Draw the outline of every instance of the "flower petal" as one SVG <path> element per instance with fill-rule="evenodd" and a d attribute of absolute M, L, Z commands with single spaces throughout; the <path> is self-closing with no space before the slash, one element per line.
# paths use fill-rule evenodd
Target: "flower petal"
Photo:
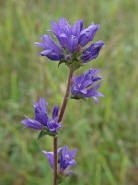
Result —
<path fill-rule="evenodd" d="M 54 169 L 54 156 L 53 152 L 46 152 L 45 150 L 41 151 L 46 155 L 47 158 L 51 168 Z"/>
<path fill-rule="evenodd" d="M 83 28 L 83 20 L 77 20 L 74 24 L 72 30 L 72 34 L 78 36 L 82 30 Z"/>
<path fill-rule="evenodd" d="M 21 121 L 21 123 L 25 125 L 25 127 L 34 128 L 32 129 L 38 130 L 42 130 L 43 129 L 43 125 L 39 122 L 35 120 L 33 120 L 29 118 L 26 116 L 25 116 L 27 119 Z"/>
<path fill-rule="evenodd" d="M 74 149 L 70 151 L 70 156 L 72 160 L 75 156 L 77 152 L 77 149 Z"/>
<path fill-rule="evenodd" d="M 44 101 L 46 100 L 42 97 L 40 98 L 38 103 L 34 103 L 35 115 L 35 120 L 40 122 L 42 124 L 46 126 L 47 126 L 47 122 L 49 121 L 48 117 L 47 108 L 48 103 Z"/>
<path fill-rule="evenodd" d="M 83 46 L 85 46 L 88 42 L 92 41 L 96 33 L 100 26 L 100 25 L 97 24 L 96 26 L 93 22 L 89 27 L 81 31 L 79 39 L 79 43 Z"/>
<path fill-rule="evenodd" d="M 58 118 L 59 107 L 60 106 L 53 106 L 52 118 L 55 119 L 57 116 Z"/>

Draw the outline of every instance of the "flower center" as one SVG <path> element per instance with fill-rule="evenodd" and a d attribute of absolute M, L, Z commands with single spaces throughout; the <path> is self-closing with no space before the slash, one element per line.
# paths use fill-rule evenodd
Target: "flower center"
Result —
<path fill-rule="evenodd" d="M 66 154 L 65 157 L 67 159 L 69 159 L 70 158 L 68 154 Z"/>
<path fill-rule="evenodd" d="M 78 86 L 80 89 L 81 84 L 79 82 Z"/>
<path fill-rule="evenodd" d="M 72 37 L 73 39 L 77 37 L 75 35 L 71 35 L 71 39 Z"/>

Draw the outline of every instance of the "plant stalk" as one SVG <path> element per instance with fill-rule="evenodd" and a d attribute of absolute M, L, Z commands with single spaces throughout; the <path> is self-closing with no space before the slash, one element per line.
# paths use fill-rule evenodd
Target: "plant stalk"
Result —
<path fill-rule="evenodd" d="M 70 87 L 72 82 L 73 70 L 73 66 L 70 67 L 70 71 L 69 73 L 67 85 L 66 90 L 63 101 L 59 116 L 58 121 L 58 123 L 62 121 L 66 107 L 68 99 L 68 98 L 70 91 Z M 53 140 L 53 144 L 54 156 L 54 166 L 53 181 L 53 185 L 57 185 L 57 151 L 58 139 L 56 135 Z"/>

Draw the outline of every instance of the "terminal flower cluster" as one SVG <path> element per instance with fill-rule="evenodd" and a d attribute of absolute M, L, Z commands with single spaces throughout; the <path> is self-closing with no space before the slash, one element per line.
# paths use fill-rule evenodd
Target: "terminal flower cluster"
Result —
<path fill-rule="evenodd" d="M 78 68 L 82 65 L 94 59 L 98 56 L 100 51 L 103 47 L 104 46 L 104 42 L 103 41 L 99 41 L 91 44 L 91 45 L 87 47 L 86 45 L 93 40 L 94 37 L 100 26 L 99 24 L 94 24 L 93 22 L 86 28 L 84 28 L 84 24 L 83 20 L 77 20 L 72 27 L 69 23 L 65 18 L 61 18 L 57 23 L 53 21 L 51 21 L 51 28 L 53 29 L 46 31 L 49 33 L 47 34 L 42 35 L 42 43 L 36 42 L 35 43 L 35 44 L 43 49 L 44 50 L 40 52 L 40 56 L 45 56 L 52 60 L 56 61 L 60 61 L 60 63 L 64 63 L 69 66 L 72 64 L 73 66 L 74 64 L 74 69 Z M 52 38 L 50 33 L 52 33 L 59 43 L 58 45 Z"/>

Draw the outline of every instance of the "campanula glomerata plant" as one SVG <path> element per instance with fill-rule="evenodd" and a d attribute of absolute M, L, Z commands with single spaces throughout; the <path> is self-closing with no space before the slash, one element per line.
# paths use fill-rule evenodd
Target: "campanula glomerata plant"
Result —
<path fill-rule="evenodd" d="M 38 138 L 47 135 L 53 137 L 53 152 L 42 151 L 46 156 L 48 160 L 50 166 L 53 172 L 53 185 L 57 185 L 64 181 L 64 178 L 71 175 L 73 172 L 69 169 L 73 166 L 76 166 L 76 162 L 74 158 L 77 152 L 77 149 L 72 149 L 70 152 L 69 149 L 66 145 L 62 147 L 58 148 L 59 129 L 62 133 L 63 122 L 62 121 L 65 110 L 67 104 L 68 98 L 80 100 L 79 99 L 93 98 L 96 105 L 98 102 L 98 97 L 103 97 L 104 95 L 100 92 L 97 91 L 101 84 L 102 77 L 97 75 L 100 71 L 100 69 L 95 69 L 89 68 L 87 72 L 84 73 L 79 76 L 75 76 L 74 72 L 85 65 L 89 62 L 94 59 L 98 56 L 100 51 L 104 46 L 104 42 L 100 40 L 92 44 L 88 45 L 93 39 L 100 26 L 98 23 L 97 25 L 92 22 L 88 28 L 84 28 L 84 24 L 83 20 L 77 20 L 72 27 L 65 18 L 61 18 L 58 23 L 51 21 L 51 30 L 47 30 L 47 34 L 42 35 L 41 40 L 43 41 L 40 43 L 35 41 L 35 45 L 43 49 L 42 50 L 39 55 L 44 56 L 53 61 L 58 61 L 58 66 L 64 63 L 69 69 L 68 81 L 67 84 L 66 91 L 61 108 L 55 105 L 53 107 L 52 115 L 50 116 L 48 115 L 47 108 L 48 104 L 42 96 L 39 100 L 38 103 L 34 103 L 34 120 L 26 116 L 24 120 L 22 120 L 22 124 L 24 124 L 24 127 L 29 127 L 38 131 L 39 133 Z"/>

